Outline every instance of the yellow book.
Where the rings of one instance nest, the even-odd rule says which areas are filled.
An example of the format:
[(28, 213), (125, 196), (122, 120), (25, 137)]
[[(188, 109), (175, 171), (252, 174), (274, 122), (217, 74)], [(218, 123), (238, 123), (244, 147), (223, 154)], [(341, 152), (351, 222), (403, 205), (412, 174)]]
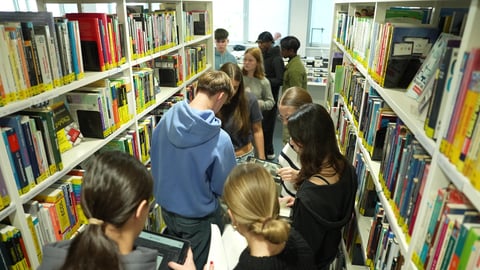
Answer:
[(475, 115), (480, 105), (480, 86), (478, 90), (469, 87), (469, 90), (467, 91), (457, 127), (454, 135), (454, 139), (450, 149), (448, 157), (449, 157), (451, 162), (455, 165), (458, 166), (464, 142), (468, 131), (470, 126), (470, 135), (473, 129), (473, 126), (476, 120)]
[(54, 205), (56, 216), (57, 214), (59, 228), (60, 232), (58, 233), (62, 234), (67, 231), (70, 227), (70, 222), (66, 203), (64, 195), (62, 189), (49, 187), (36, 196), (36, 199), (42, 202), (50, 203)]
[(37, 257), (39, 261), (40, 263), (42, 259), (42, 251), (39, 239), (34, 225), (32, 215), (28, 213), (25, 214), (27, 223), (33, 240), (36, 252)]

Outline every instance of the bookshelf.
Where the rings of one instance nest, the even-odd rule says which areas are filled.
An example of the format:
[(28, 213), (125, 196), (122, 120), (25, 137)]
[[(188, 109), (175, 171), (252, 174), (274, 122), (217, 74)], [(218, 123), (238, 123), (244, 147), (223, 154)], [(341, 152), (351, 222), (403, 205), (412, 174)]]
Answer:
[[(20, 195), (17, 188), (11, 167), (6, 157), (9, 150), (6, 148), (4, 139), (0, 135), (0, 154), (2, 158), (0, 164), (1, 173), (11, 200), (9, 205), (0, 210), (0, 221), (8, 218), (13, 226), (20, 230), (32, 269), (36, 269), (39, 264), (39, 260), (32, 235), (25, 217), (25, 211), (23, 205), (64, 176), (71, 170), (86, 160), (113, 139), (130, 129), (137, 130), (139, 126), (139, 122), (153, 110), (165, 101), (177, 93), (186, 94), (186, 87), (195, 81), (202, 74), (213, 66), (213, 38), (211, 26), (212, 1), (186, 0), (169, 0), (165, 1), (149, 0), (115, 0), (111, 1), (99, 0), (37, 0), (38, 11), (49, 11), (50, 5), (59, 4), (71, 4), (77, 7), (78, 12), (82, 12), (85, 4), (114, 4), (119, 23), (126, 25), (128, 20), (127, 5), (145, 5), (149, 10), (166, 9), (176, 11), (176, 23), (174, 27), (178, 29), (178, 42), (140, 55), (135, 55), (130, 45), (124, 44), (126, 62), (101, 72), (85, 71), (82, 78), (33, 96), (8, 103), (0, 107), (0, 118), (15, 114), (34, 105), (60, 99), (65, 94), (98, 81), (118, 75), (128, 77), (133, 84), (134, 66), (145, 66), (161, 56), (176, 53), (182, 57), (181, 73), (187, 74), (187, 56), (189, 48), (199, 46), (205, 47), (205, 59), (202, 66), (189, 73), (176, 87), (160, 87), (160, 91), (155, 94), (154, 102), (149, 103), (147, 107), (141, 110), (134, 107), (131, 119), (123, 123), (107, 137), (103, 139), (84, 138), (80, 144), (62, 154), (63, 169), (54, 173), (38, 184), (34, 186), (26, 193)], [(199, 10), (208, 12), (207, 27), (204, 34), (196, 35), (192, 32), (193, 22), (189, 27), (186, 12)], [(122, 33), (125, 37), (129, 36), (127, 26)]]
[[(376, 38), (375, 24), (385, 24), (387, 15), (395, 7), (430, 10), (422, 15), (429, 16), (427, 24), (433, 27), (443, 25), (439, 32), (445, 32), (446, 20), (453, 20), (455, 13), (449, 16), (445, 10), (452, 9), (467, 9), (468, 13), (462, 23), (463, 33), (458, 51), (457, 62), (461, 62), (465, 53), (480, 47), (479, 30), (480, 16), (480, 4), (478, 0), (407, 1), (385, 0), (372, 1), (336, 0), (334, 7), (333, 35), (330, 49), (331, 57), (336, 53), (343, 53), (343, 66), (351, 68), (355, 74), (362, 78), (359, 103), (355, 103), (355, 93), (346, 93), (348, 85), (343, 85), (336, 80), (346, 82), (346, 77), (330, 72), (327, 87), (330, 108), (343, 104), (342, 112), (339, 117), (339, 121), (351, 126), (355, 136), (354, 153), (361, 156), (362, 164), (370, 173), (373, 179), (377, 198), (384, 210), (384, 214), (389, 223), (389, 231), (393, 232), (399, 245), (399, 253), (405, 258), (401, 269), (428, 269), (428, 265), (420, 261), (419, 255), (427, 235), (427, 231), (438, 190), (451, 184), (466, 197), (477, 213), (480, 209), (480, 190), (473, 185), (478, 179), (465, 176), (464, 172), (457, 170), (458, 164), (452, 163), (451, 158), (441, 150), (442, 137), (434, 139), (425, 132), (426, 111), (418, 112), (418, 102), (407, 95), (407, 90), (399, 87), (395, 88), (383, 87), (384, 79), (375, 74), (371, 64), (378, 56), (371, 51), (376, 49), (371, 45)], [(408, 129), (421, 147), (424, 154), (429, 156), (430, 163), (418, 209), (417, 219), (413, 227), (409, 228), (410, 219), (405, 220), (405, 216), (399, 213), (398, 205), (390, 196), (390, 191), (386, 186), (385, 179), (382, 174), (383, 161), (376, 161), (371, 158), (371, 147), (363, 136), (366, 130), (360, 130), (361, 119), (368, 115), (364, 109), (368, 109), (367, 96), (371, 88), (392, 110)], [(453, 69), (451, 87), (447, 95), (447, 103), (440, 108), (445, 111), (441, 120), (440, 135), (447, 131), (455, 107), (456, 93), (460, 87), (463, 75), (460, 64), (456, 64)], [(375, 261), (369, 261), (366, 255), (371, 226), (376, 217), (365, 217), (360, 214), (357, 201), (356, 217), (365, 260), (370, 269), (375, 269)], [(354, 13), (363, 9), (372, 13), (366, 18), (354, 18)], [(438, 257), (432, 257), (428, 260), (437, 260), (441, 262), (449, 258), (439, 257), (445, 255), (439, 248)], [(428, 251), (434, 256), (437, 246), (432, 244)], [(354, 112), (360, 112), (360, 117), (354, 117)], [(354, 157), (353, 163), (358, 165), (358, 161)], [(346, 31), (341, 27), (347, 23)], [(354, 104), (362, 104), (357, 109)], [(347, 269), (352, 265), (347, 262)], [(339, 130), (341, 138), (343, 132)]]

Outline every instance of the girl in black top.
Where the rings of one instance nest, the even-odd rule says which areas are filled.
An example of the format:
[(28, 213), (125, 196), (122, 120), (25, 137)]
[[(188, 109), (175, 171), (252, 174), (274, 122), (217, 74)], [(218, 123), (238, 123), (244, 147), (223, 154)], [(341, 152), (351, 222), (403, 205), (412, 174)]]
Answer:
[(306, 239), (313, 251), (318, 269), (325, 269), (335, 258), (341, 238), (341, 230), (352, 216), (357, 186), (357, 178), (354, 168), (350, 163), (341, 153), (338, 147), (333, 122), (328, 112), (320, 105), (311, 103), (303, 105), (288, 118), (288, 126), (291, 144), (300, 157), (301, 168), (297, 180), (298, 189), (292, 211), (292, 226)]

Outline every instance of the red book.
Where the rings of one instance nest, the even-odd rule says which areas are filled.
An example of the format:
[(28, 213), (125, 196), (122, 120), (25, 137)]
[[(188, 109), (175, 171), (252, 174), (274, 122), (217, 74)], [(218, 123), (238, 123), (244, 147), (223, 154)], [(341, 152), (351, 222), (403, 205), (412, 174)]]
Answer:
[(106, 63), (105, 61), (100, 32), (100, 24), (98, 18), (90, 18), (86, 17), (84, 18), (77, 18), (71, 20), (78, 20), (79, 24), (79, 28), (81, 44), (82, 54), (82, 58), (84, 66), (84, 70), (95, 71), (106, 71)]
[[(70, 20), (79, 20), (85, 18), (96, 18), (100, 22), (99, 27), (102, 45), (103, 50), (106, 69), (109, 69), (113, 63), (110, 49), (110, 40), (108, 36), (108, 21), (106, 13), (69, 13), (64, 16)], [(80, 28), (80, 35), (82, 32)], [(83, 49), (82, 52), (83, 54)]]

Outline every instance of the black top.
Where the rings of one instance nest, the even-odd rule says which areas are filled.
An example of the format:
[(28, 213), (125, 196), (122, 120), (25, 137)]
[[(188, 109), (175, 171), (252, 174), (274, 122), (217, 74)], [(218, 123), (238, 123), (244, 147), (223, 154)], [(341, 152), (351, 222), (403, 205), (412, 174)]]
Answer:
[(341, 238), (341, 231), (344, 225), (351, 219), (354, 207), (355, 196), (357, 188), (357, 177), (354, 169), (352, 165), (348, 164), (338, 182), (328, 185), (317, 185), (307, 180), (302, 183), (296, 194), (296, 198), (292, 211), (292, 225), (305, 239), (311, 247), (314, 253), (318, 267), (321, 269), (333, 261), (337, 253)]
[(274, 256), (266, 257), (255, 257), (250, 255), (248, 247), (240, 254), (238, 265), (233, 269), (238, 270), (286, 270), (303, 269), (307, 270), (312, 269), (316, 269), (312, 251), (306, 242), (296, 230), (292, 228), (288, 239), (282, 252)]
[[(280, 47), (276, 46), (273, 46), (263, 53), (265, 73), (268, 80), (269, 80), (272, 90), (279, 89), (283, 82), (284, 65), (283, 59), (280, 52)], [(277, 101), (278, 95), (276, 98), (274, 94), (275, 101)]]

